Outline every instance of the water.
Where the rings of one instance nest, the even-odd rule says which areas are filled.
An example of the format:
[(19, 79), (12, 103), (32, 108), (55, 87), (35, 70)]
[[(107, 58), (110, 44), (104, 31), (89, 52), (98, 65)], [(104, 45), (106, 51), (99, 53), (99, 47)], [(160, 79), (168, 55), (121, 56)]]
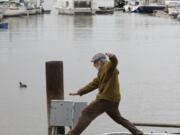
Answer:
[[(8, 21), (10, 26), (8, 30), (0, 30), (0, 112), (1, 116), (0, 131), (0, 135), (47, 135), (46, 95), (45, 72), (45, 62), (53, 60), (64, 60), (64, 73), (65, 99), (69, 100), (90, 102), (96, 97), (97, 90), (82, 97), (71, 97), (67, 94), (77, 90), (89, 82), (95, 77), (97, 72), (90, 62), (91, 56), (98, 52), (112, 52), (117, 55), (119, 61), (118, 68), (120, 71), (120, 79), (122, 99), (120, 106), (121, 114), (133, 122), (179, 123), (180, 119), (180, 104), (179, 100), (180, 96), (180, 37), (180, 22), (171, 19), (154, 17), (136, 14), (125, 14), (118, 12), (113, 15), (81, 16), (62, 16), (55, 13), (49, 15), (29, 16), (31, 17), (9, 18)], [(127, 131), (115, 123), (105, 114), (99, 117), (85, 130), (84, 135), (99, 135), (105, 132), (118, 131)], [(140, 127), (143, 131), (148, 132), (152, 131), (161, 132), (167, 131), (172, 132), (178, 132), (180, 129), (162, 128), (146, 128)], [(27, 89), (20, 89), (18, 84), (19, 80), (29, 85)]]

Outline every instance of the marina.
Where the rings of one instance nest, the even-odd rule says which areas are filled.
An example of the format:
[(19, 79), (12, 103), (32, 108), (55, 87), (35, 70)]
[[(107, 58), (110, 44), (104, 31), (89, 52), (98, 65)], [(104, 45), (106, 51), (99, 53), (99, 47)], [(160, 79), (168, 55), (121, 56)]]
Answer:
[[(95, 99), (96, 91), (91, 93), (90, 96), (78, 97), (69, 98), (68, 93), (73, 90), (77, 89), (82, 85), (87, 83), (96, 75), (96, 71), (90, 62), (91, 55), (102, 50), (110, 50), (116, 54), (119, 59), (118, 69), (121, 71), (119, 76), (121, 85), (122, 100), (120, 106), (123, 115), (133, 122), (144, 123), (155, 123), (178, 124), (180, 120), (178, 116), (180, 112), (179, 105), (179, 84), (180, 77), (179, 63), (180, 51), (179, 44), (180, 40), (179, 35), (179, 21), (169, 18), (164, 18), (138, 14), (124, 13), (120, 11), (110, 15), (77, 16), (59, 15), (55, 12), (49, 14), (18, 17), (11, 17), (4, 19), (10, 24), (7, 30), (0, 29), (0, 79), (1, 81), (0, 90), (1, 113), (6, 116), (1, 119), (0, 134), (6, 135), (13, 133), (16, 135), (29, 133), (43, 135), (47, 135), (46, 93), (45, 66), (45, 61), (56, 60), (64, 60), (64, 99), (69, 100), (86, 102)], [(104, 114), (97, 118), (84, 133), (83, 135), (92, 135), (96, 134), (101, 135), (105, 133), (120, 132), (127, 132), (124, 128), (115, 123)], [(143, 127), (138, 127), (145, 132), (164, 133), (164, 132), (173, 133), (179, 132), (179, 128), (155, 127)], [(19, 88), (19, 81), (27, 85), (27, 88)]]
[[(165, 14), (169, 15), (169, 17), (179, 18), (178, 16), (180, 13), (180, 1), (178, 0), (129, 0), (121, 1), (123, 0), (118, 1), (110, 0), (93, 0), (85, 1), (87, 0), (82, 1), (82, 0), (77, 1), (69, 0), (57, 0), (56, 2), (55, 0), (53, 7), (57, 10), (58, 14), (69, 15), (85, 15), (106, 14), (112, 14), (115, 12), (122, 11), (130, 13), (144, 13), (152, 15), (152, 14), (156, 16), (156, 13), (162, 13), (162, 18), (164, 13)], [(37, 0), (36, 2), (30, 1), (11, 1), (3, 0), (5, 1), (0, 1), (0, 18), (2, 21), (3, 17), (9, 17), (27, 15), (27, 16), (31, 15), (47, 13), (50, 13), (50, 10), (45, 10), (41, 4), (45, 1), (40, 1), (40, 3), (38, 7), (37, 4)], [(161, 14), (158, 14), (159, 17), (161, 17)]]
[[(59, 130), (63, 133), (68, 131), (74, 127), (83, 108), (95, 99), (97, 92), (96, 90), (87, 96), (79, 97), (70, 97), (69, 93), (78, 89), (92, 80), (96, 76), (97, 71), (91, 62), (91, 56), (99, 52), (113, 52), (118, 57), (118, 64), (120, 87), (120, 91), (122, 95), (119, 107), (121, 114), (129, 120), (147, 135), (175, 135), (179, 134), (180, 94), (180, 49), (179, 45), (180, 41), (180, 23), (179, 0), (154, 1), (132, 0), (127, 1), (97, 0), (76, 0), (32, 1), (0, 1), (0, 107), (0, 111), (2, 115), (0, 126), (0, 135), (12, 135), (57, 135)], [(130, 135), (129, 131), (112, 120), (104, 113), (92, 122), (82, 135)]]

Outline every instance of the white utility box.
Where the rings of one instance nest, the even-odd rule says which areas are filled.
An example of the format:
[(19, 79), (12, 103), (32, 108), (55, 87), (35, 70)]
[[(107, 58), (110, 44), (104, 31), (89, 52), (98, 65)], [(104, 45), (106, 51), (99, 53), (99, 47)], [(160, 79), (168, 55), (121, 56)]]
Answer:
[(66, 126), (71, 127), (71, 128), (75, 126), (77, 122), (82, 110), (87, 106), (87, 102), (77, 102), (61, 100), (52, 100), (51, 102), (50, 119), (50, 126)]

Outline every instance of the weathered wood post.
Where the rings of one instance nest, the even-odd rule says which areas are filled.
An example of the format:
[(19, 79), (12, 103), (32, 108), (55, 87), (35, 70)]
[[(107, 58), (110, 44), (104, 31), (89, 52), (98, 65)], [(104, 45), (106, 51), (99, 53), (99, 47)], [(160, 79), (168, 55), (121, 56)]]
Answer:
[[(64, 100), (64, 90), (63, 73), (63, 62), (61, 61), (48, 61), (50, 62), (46, 62), (46, 84), (47, 100), (47, 111), (48, 115), (47, 113), (48, 119), (48, 126), (50, 123), (50, 104), (52, 99), (57, 100)], [(63, 127), (58, 127), (58, 133), (60, 134), (64, 134), (65, 132), (65, 128)], [(48, 134), (50, 135), (51, 131), (52, 128), (49, 125), (48, 127)]]

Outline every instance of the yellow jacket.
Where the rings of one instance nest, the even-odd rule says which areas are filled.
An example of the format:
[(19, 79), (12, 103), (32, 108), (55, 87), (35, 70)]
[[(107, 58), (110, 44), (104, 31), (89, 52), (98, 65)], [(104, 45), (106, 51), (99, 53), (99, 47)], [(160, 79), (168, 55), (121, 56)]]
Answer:
[(115, 102), (119, 102), (121, 97), (120, 94), (119, 80), (118, 77), (119, 72), (116, 67), (117, 67), (118, 61), (115, 55), (110, 58), (110, 61), (106, 62), (105, 63), (100, 69), (97, 75), (97, 77), (93, 79), (93, 81), (88, 84), (84, 87), (78, 90), (78, 94), (81, 96), (98, 88), (99, 89), (99, 93), (97, 94), (96, 99), (103, 99)]

